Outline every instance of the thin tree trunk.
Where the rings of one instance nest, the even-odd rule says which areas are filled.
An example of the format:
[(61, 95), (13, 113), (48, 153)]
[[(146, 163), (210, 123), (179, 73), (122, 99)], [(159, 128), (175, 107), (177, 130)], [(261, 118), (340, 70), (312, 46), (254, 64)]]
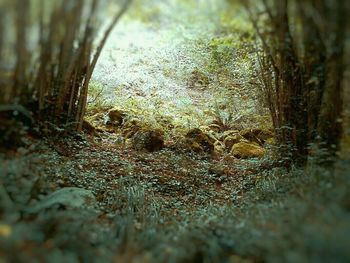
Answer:
[(132, 1), (130, 0), (126, 0), (123, 5), (122, 7), (111, 22), (104, 34), (102, 39), (97, 48), (93, 59), (91, 64), (88, 68), (88, 70), (84, 81), (83, 88), (83, 100), (78, 111), (77, 119), (78, 125), (77, 129), (79, 132), (82, 128), (83, 120), (85, 114), (86, 108), (87, 98), (88, 86), (92, 76), (92, 74), (103, 49), (110, 34), (114, 28), (125, 12), (126, 12)]
[(26, 46), (27, 42), (27, 33), (28, 15), (30, 4), (29, 0), (16, 0), (16, 41), (15, 50), (17, 57), (14, 76), (13, 87), (11, 97), (19, 100), (19, 96), (27, 93), (26, 89), (28, 86), (26, 82), (27, 80), (27, 66), (30, 60), (29, 57), (29, 53)]
[(298, 8), (301, 18), (303, 34), (304, 58), (303, 63), (306, 94), (307, 102), (308, 122), (309, 132), (308, 139), (310, 142), (314, 142), (316, 138), (320, 112), (325, 88), (326, 64), (326, 46), (322, 39), (321, 33), (313, 17), (312, 17), (310, 13), (305, 10), (310, 10), (315, 13), (319, 7), (323, 5), (321, 1), (317, 0), (311, 1), (311, 3), (299, 0), (298, 4)]

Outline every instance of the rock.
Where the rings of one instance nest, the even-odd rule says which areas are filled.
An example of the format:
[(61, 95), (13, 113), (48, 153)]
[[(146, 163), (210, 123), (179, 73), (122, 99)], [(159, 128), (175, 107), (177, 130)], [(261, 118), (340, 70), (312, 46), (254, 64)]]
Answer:
[(104, 126), (104, 125), (106, 121), (106, 117), (105, 113), (100, 112), (98, 113), (97, 113), (93, 115), (88, 117), (87, 120), (88, 121), (94, 125), (95, 127), (98, 126)]
[(216, 124), (211, 124), (207, 127), (209, 127), (209, 129), (213, 131), (218, 133), (222, 131), (222, 127), (220, 125)]
[(219, 141), (215, 141), (214, 146), (214, 152), (216, 156), (218, 156), (223, 155), (225, 151), (225, 147), (223, 143)]
[(158, 130), (150, 130), (140, 129), (142, 130), (137, 131), (133, 137), (132, 138), (132, 144), (134, 149), (137, 150), (146, 150), (150, 152), (158, 151), (164, 148), (164, 136), (162, 132)]
[(93, 135), (97, 134), (96, 133), (96, 129), (89, 121), (85, 120), (83, 122), (83, 127), (82, 125), (83, 130), (86, 134)]
[(247, 142), (240, 142), (234, 145), (233, 146), (231, 152), (232, 155), (238, 158), (244, 159), (249, 158), (260, 158), (264, 156), (265, 154), (265, 149), (255, 143)]
[(121, 126), (123, 122), (126, 115), (123, 111), (116, 109), (109, 111), (108, 116), (108, 121), (107, 119), (106, 125), (110, 126), (117, 127)]
[(210, 126), (200, 126), (199, 129), (205, 134), (211, 138), (214, 142), (218, 140), (219, 138), (219, 132), (214, 131)]
[[(83, 124), (83, 131), (84, 129), (85, 130), (88, 134), (93, 133), (93, 135), (98, 133), (102, 133), (106, 132), (113, 133), (115, 132), (114, 128), (112, 126), (108, 126), (107, 123), (108, 117), (105, 112), (98, 112), (94, 114), (86, 117), (84, 121), (89, 122), (87, 123)], [(93, 131), (93, 130), (88, 126), (93, 126), (95, 130), (94, 134)], [(84, 128), (84, 124), (85, 125), (85, 129)]]
[[(209, 153), (213, 153), (214, 151), (214, 139), (209, 136), (206, 134), (201, 130), (197, 128), (190, 130), (186, 135), (185, 137), (191, 146), (197, 146), (195, 147), (194, 147), (196, 151), (200, 150)], [(198, 147), (199, 145), (200, 149)]]
[(247, 129), (240, 132), (241, 137), (242, 136), (249, 141), (258, 143), (260, 145), (264, 145), (265, 141), (269, 139), (274, 137), (274, 135), (272, 131), (271, 130), (267, 130), (256, 128), (258, 129)]
[(58, 204), (66, 207), (75, 208), (80, 208), (85, 205), (93, 205), (96, 201), (95, 197), (91, 191), (85, 189), (74, 187), (66, 187), (52, 193), (45, 197), (36, 204), (25, 210), (29, 213), (34, 213), (34, 214)]
[(220, 140), (224, 141), (226, 137), (233, 135), (239, 134), (239, 130), (226, 130), (228, 131), (224, 131), (223, 134), (222, 132), (219, 138)]
[(224, 143), (226, 149), (231, 150), (233, 146), (234, 145), (245, 140), (243, 136), (242, 136), (238, 133), (230, 135), (225, 138), (223, 143)]

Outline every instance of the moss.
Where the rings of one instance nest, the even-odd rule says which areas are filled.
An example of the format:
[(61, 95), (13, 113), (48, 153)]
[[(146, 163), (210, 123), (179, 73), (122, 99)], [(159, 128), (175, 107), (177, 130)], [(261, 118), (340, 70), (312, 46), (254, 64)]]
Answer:
[(133, 19), (137, 19), (144, 23), (148, 23), (154, 25), (158, 20), (159, 22), (159, 16), (161, 15), (161, 11), (159, 7), (155, 4), (151, 2), (145, 4), (145, 2), (143, 1), (138, 0), (133, 4), (133, 8), (129, 10), (129, 17)]
[(213, 38), (209, 43), (209, 48), (211, 56), (211, 63), (209, 63), (209, 69), (213, 72), (218, 70), (219, 69), (223, 69), (223, 67), (231, 63), (233, 58), (236, 47), (235, 46), (235, 39), (231, 36), (227, 36), (223, 37)]
[(209, 86), (210, 82), (209, 78), (204, 71), (199, 69), (200, 68), (195, 68), (192, 72), (190, 77), (187, 83), (187, 86), (190, 88), (206, 88)]
[(226, 149), (229, 151), (232, 149), (233, 145), (234, 145), (244, 140), (244, 138), (238, 133), (237, 133), (226, 137), (224, 140), (224, 144)]
[(238, 158), (244, 159), (249, 158), (253, 158), (257, 157), (260, 158), (264, 156), (265, 154), (265, 150), (257, 144), (249, 142), (240, 142), (234, 145), (233, 146), (231, 152), (232, 155)]
[(126, 113), (121, 110), (117, 109), (113, 109), (108, 112), (108, 116), (107, 125), (110, 126), (117, 127), (121, 126), (126, 116)]

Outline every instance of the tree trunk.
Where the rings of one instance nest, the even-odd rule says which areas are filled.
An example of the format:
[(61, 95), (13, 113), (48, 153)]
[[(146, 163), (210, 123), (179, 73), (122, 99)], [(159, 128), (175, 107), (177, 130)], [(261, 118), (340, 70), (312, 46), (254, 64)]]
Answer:
[(339, 0), (334, 3), (334, 10), (332, 18), (336, 21), (334, 28), (334, 32), (335, 36), (333, 41), (330, 42), (330, 49), (327, 61), (326, 86), (319, 118), (318, 128), (319, 140), (321, 146), (327, 150), (330, 157), (335, 157), (338, 150), (342, 132), (343, 95), (343, 86), (342, 84), (345, 67), (344, 60), (344, 51), (345, 47), (348, 9), (348, 5), (345, 0)]

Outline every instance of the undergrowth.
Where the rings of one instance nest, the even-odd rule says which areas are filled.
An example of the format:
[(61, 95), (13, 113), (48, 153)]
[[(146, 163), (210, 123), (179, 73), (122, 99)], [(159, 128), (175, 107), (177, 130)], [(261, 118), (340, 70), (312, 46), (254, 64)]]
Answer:
[[(143, 175), (132, 177), (116, 177), (108, 184), (116, 187), (102, 187), (106, 182), (96, 181), (90, 187), (97, 197), (98, 202), (85, 208), (70, 209), (50, 208), (36, 215), (27, 215), (23, 210), (29, 197), (37, 186), (32, 180), (38, 176), (35, 171), (41, 167), (44, 156), (37, 155), (14, 160), (1, 160), (7, 169), (2, 170), (0, 194), (2, 195), (1, 207), (2, 219), (0, 223), (0, 256), (7, 262), (31, 262), (27, 258), (35, 258), (43, 261), (58, 262), (66, 261), (73, 262), (163, 262), (348, 262), (350, 258), (348, 248), (350, 244), (349, 196), (350, 182), (348, 161), (339, 161), (335, 170), (330, 171), (315, 165), (304, 171), (296, 167), (289, 171), (283, 168), (261, 169), (262, 161), (249, 161), (240, 164), (242, 171), (255, 168), (255, 171), (242, 182), (244, 190), (243, 196), (233, 188), (229, 200), (220, 204), (213, 202), (185, 206), (173, 199), (168, 199), (155, 194), (152, 187), (141, 180)], [(69, 162), (66, 177), (76, 176), (73, 167), (75, 162)], [(38, 189), (50, 192), (50, 185), (45, 178), (46, 186)], [(55, 154), (48, 158), (55, 164), (60, 158)], [(11, 226), (11, 236), (5, 235), (5, 226)], [(125, 170), (135, 174), (134, 167)], [(91, 174), (91, 181), (97, 175)], [(28, 242), (24, 248), (22, 241)], [(28, 170), (28, 164), (34, 171)], [(98, 198), (103, 192), (103, 198)], [(20, 179), (21, 183), (15, 183)], [(90, 177), (85, 175), (86, 180)]]
[[(277, 169), (265, 173), (254, 189), (249, 192), (242, 202), (222, 205), (224, 206), (211, 205), (194, 209), (188, 212), (178, 210), (178, 217), (170, 218), (169, 224), (153, 224), (155, 219), (144, 214), (142, 218), (152, 218), (149, 222), (145, 221), (145, 233), (141, 231), (140, 235), (128, 235), (136, 237), (132, 245), (140, 248), (132, 258), (136, 259), (140, 253), (151, 262), (347, 262), (350, 258), (347, 248), (350, 244), (348, 237), (350, 227), (348, 209), (348, 201), (349, 177), (345, 167), (339, 167), (338, 174), (319, 168), (304, 172), (300, 170), (288, 171)], [(164, 220), (159, 218), (155, 221), (160, 222)], [(152, 246), (148, 245), (151, 239)], [(156, 215), (161, 218), (161, 213)], [(147, 238), (143, 239), (145, 234)]]
[(224, 88), (220, 88), (213, 90), (211, 96), (207, 98), (200, 104), (194, 104), (192, 100), (184, 98), (178, 101), (168, 100), (156, 95), (134, 95), (126, 94), (122, 88), (117, 88), (115, 94), (116, 100), (112, 103), (105, 100), (103, 94), (103, 85), (96, 82), (90, 85), (89, 101), (87, 115), (91, 117), (96, 114), (101, 113), (107, 114), (110, 109), (116, 108), (126, 113), (127, 117), (125, 121), (130, 120), (137, 120), (144, 125), (152, 129), (161, 130), (164, 132), (168, 139), (184, 134), (191, 129), (198, 128), (204, 128), (213, 124), (217, 125), (221, 131), (234, 130), (241, 130), (258, 127), (266, 130), (271, 129), (271, 121), (269, 116), (260, 113), (256, 111), (256, 105), (249, 102), (244, 104), (246, 109), (242, 110), (242, 102), (240, 96), (231, 91)]

